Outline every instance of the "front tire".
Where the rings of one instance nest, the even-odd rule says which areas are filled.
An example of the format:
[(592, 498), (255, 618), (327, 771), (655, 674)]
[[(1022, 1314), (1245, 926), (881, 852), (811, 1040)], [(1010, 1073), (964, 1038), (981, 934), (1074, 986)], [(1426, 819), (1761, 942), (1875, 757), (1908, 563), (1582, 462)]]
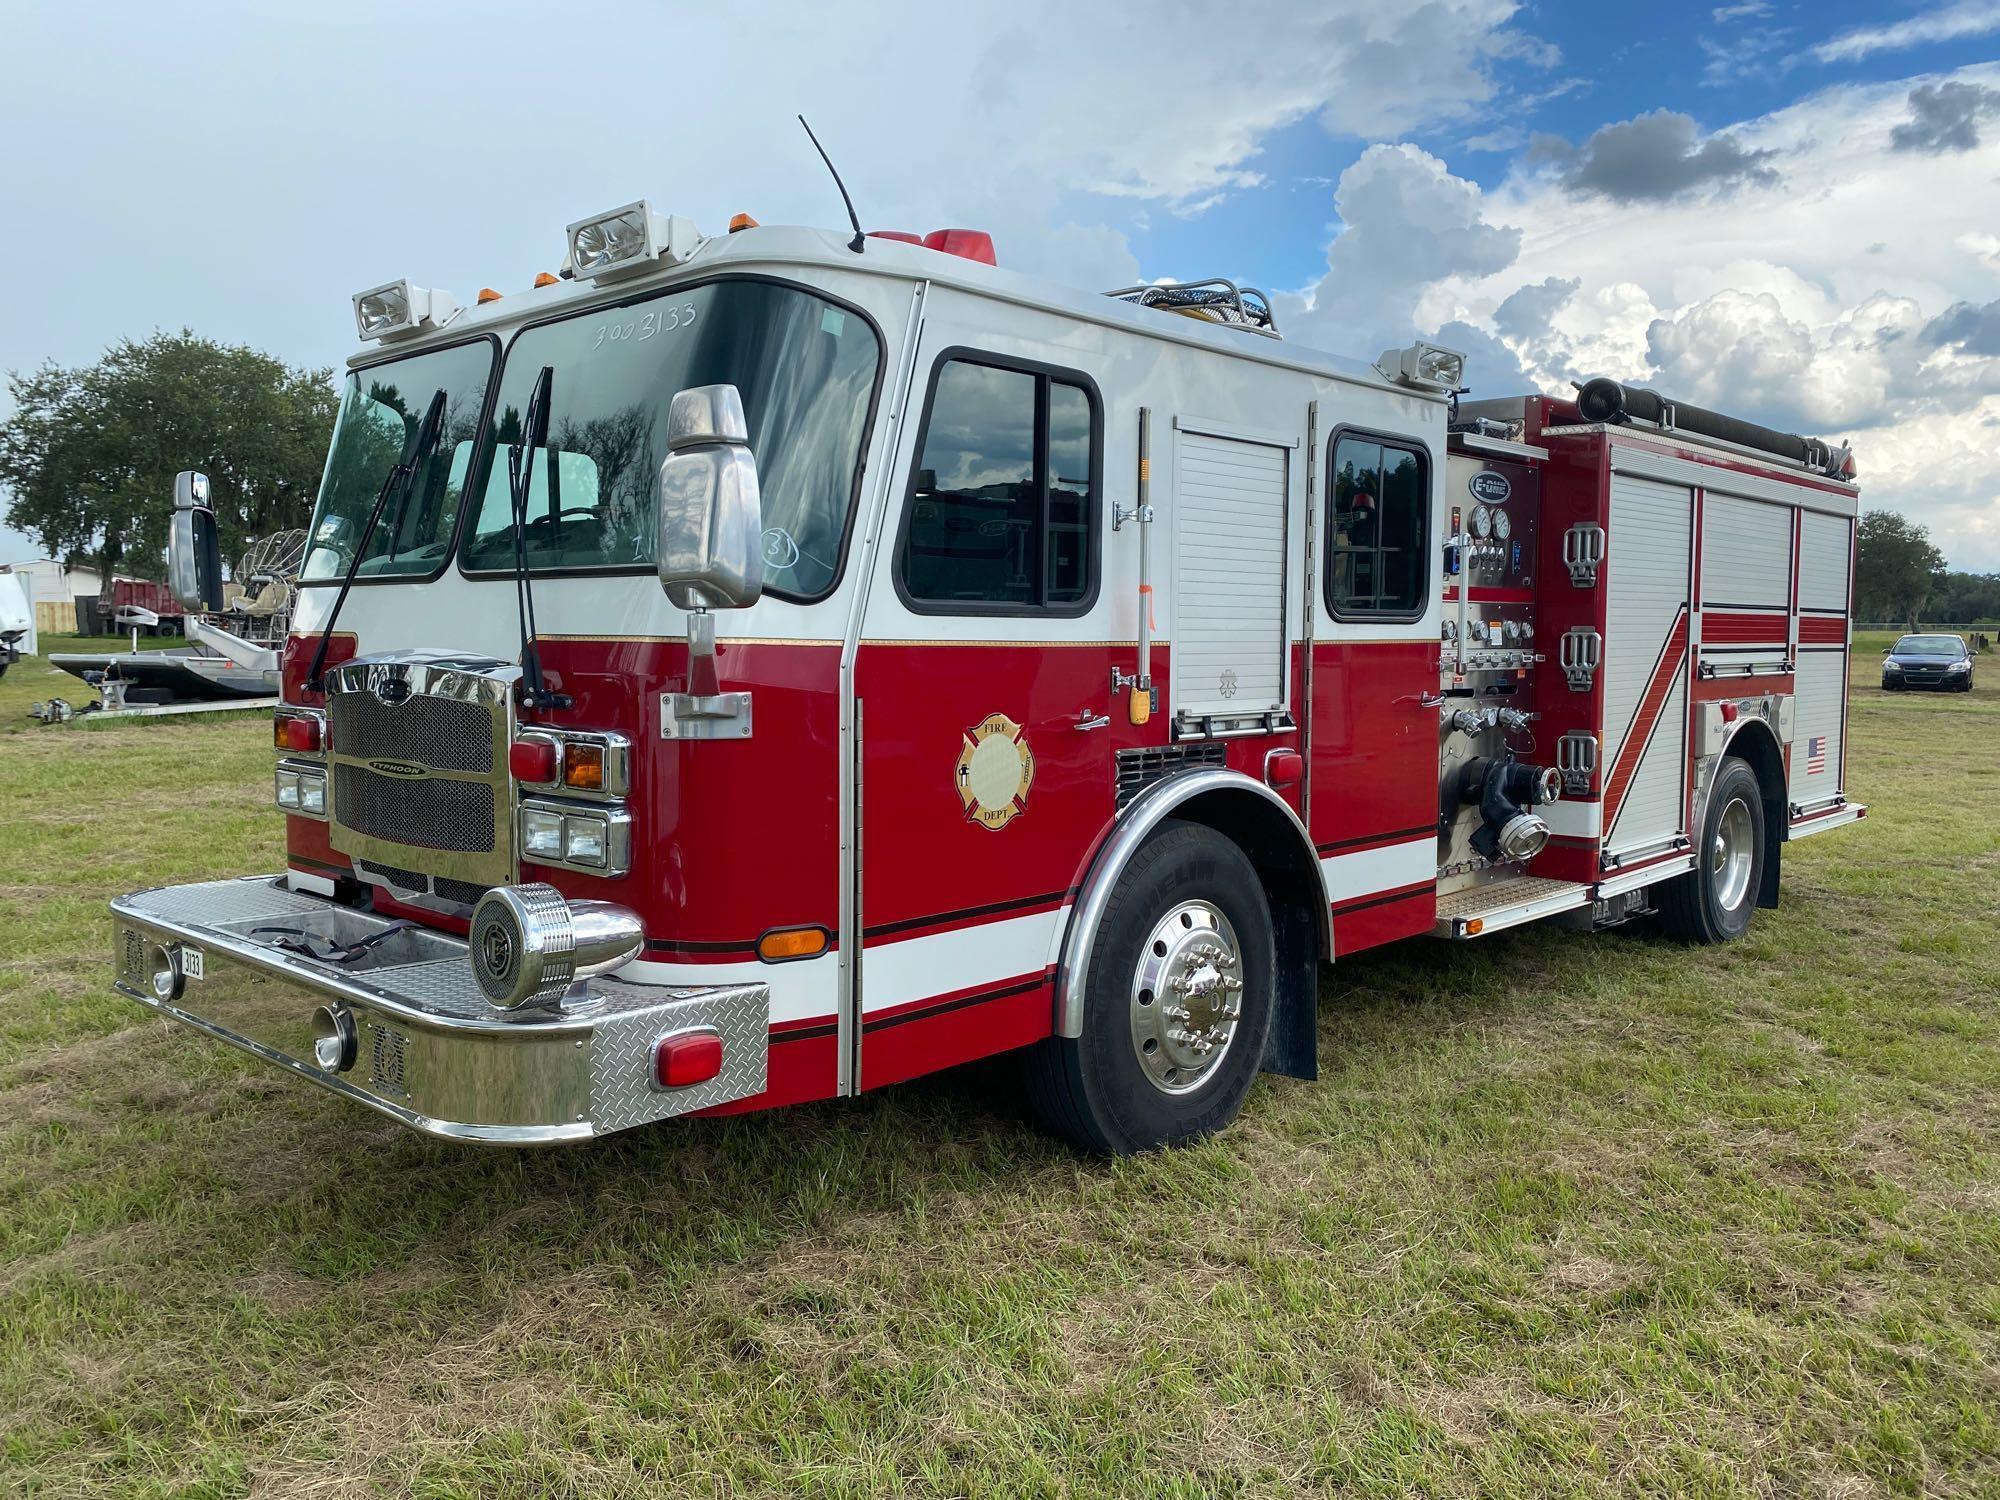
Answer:
[(1765, 848), (1765, 813), (1759, 781), (1747, 761), (1728, 756), (1723, 762), (1709, 796), (1700, 838), (1696, 842), (1697, 864), (1695, 869), (1662, 885), (1657, 903), (1665, 931), (1679, 941), (1704, 944), (1732, 941), (1748, 930), (1761, 886)]
[(1239, 1113), (1262, 1062), (1276, 982), (1275, 943), (1270, 912), (1257, 872), (1238, 845), (1206, 826), (1169, 820), (1135, 854), (1121, 875), (1102, 919), (1087, 975), (1082, 1034), (1076, 1038), (1053, 1037), (1038, 1045), (1028, 1061), (1028, 1092), (1046, 1126), (1085, 1150), (1111, 1155), (1129, 1155), (1198, 1139), (1221, 1130)]

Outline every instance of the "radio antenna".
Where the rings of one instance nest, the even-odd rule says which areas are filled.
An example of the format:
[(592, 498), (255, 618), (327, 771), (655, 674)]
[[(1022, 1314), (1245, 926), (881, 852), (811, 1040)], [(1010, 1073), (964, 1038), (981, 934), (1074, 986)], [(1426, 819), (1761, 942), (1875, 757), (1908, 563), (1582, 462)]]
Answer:
[(832, 176), (841, 195), (854, 230), (854, 236), (848, 247), (857, 254), (863, 251), (865, 238), (850, 196), (830, 158), (801, 113), (798, 119)]

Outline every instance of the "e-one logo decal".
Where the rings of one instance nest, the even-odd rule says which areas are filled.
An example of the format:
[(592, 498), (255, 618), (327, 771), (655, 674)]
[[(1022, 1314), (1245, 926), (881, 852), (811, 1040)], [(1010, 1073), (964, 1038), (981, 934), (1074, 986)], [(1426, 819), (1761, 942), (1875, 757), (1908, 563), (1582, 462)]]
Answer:
[(402, 779), (417, 779), (429, 776), (429, 769), (423, 766), (405, 761), (388, 759), (373, 759), (366, 762), (367, 768), (375, 773)]
[(1511, 483), (1504, 474), (1491, 470), (1483, 470), (1471, 477), (1467, 486), (1474, 497), (1487, 504), (1503, 504), (1511, 497)]
[(1034, 772), (1034, 760), (1019, 724), (996, 712), (965, 733), (953, 777), (968, 819), (996, 832), (1024, 809)]

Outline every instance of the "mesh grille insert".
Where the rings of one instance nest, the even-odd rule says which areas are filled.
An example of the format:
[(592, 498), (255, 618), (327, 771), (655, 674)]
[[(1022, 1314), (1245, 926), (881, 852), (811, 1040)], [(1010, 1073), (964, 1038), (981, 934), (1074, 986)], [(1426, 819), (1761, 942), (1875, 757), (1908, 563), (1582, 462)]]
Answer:
[(361, 766), (336, 764), (334, 768), (335, 816), (340, 823), (368, 836), (442, 851), (475, 853), (492, 852), (495, 847), (494, 791), (489, 784), (438, 779), (407, 780), (382, 776)]
[(365, 690), (333, 694), (328, 701), (330, 737), (339, 754), (408, 760), (431, 768), (489, 775), (494, 771), (494, 727), (489, 710), (480, 704), (429, 696), (414, 696), (396, 708), (384, 704), (371, 692)]

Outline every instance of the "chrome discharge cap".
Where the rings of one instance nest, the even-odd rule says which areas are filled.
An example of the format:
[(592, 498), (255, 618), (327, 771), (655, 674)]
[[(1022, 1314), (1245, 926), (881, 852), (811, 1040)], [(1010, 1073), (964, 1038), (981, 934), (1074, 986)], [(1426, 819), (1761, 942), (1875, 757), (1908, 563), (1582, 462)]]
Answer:
[(494, 1007), (508, 1011), (554, 1005), (585, 979), (623, 965), (639, 953), (644, 937), (637, 915), (606, 901), (569, 902), (551, 884), (532, 883), (488, 890), (476, 903), (470, 925), (468, 955), (483, 995)]

